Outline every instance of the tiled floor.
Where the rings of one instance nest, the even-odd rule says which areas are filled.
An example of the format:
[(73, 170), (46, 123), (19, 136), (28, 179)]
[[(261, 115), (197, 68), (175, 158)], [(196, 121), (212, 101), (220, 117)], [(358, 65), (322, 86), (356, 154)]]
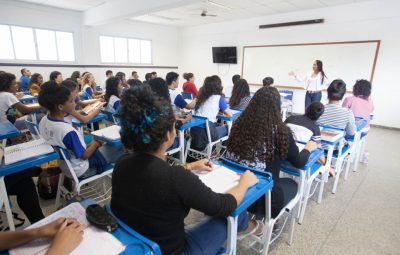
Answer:
[[(294, 242), (291, 247), (286, 243), (288, 234), (284, 233), (271, 247), (269, 254), (275, 255), (280, 254), (385, 254), (400, 254), (400, 160), (400, 151), (398, 147), (400, 140), (400, 131), (377, 128), (372, 128), (368, 137), (367, 146), (370, 156), (368, 165), (360, 164), (357, 172), (350, 172), (348, 180), (339, 182), (338, 191), (333, 195), (330, 191), (333, 183), (328, 184), (325, 189), (324, 198), (321, 204), (311, 201), (308, 206), (303, 224), (295, 226)], [(42, 206), (46, 215), (54, 210), (53, 201), (42, 201)], [(201, 215), (197, 212), (191, 212), (186, 222), (191, 222)], [(239, 254), (256, 254), (248, 250), (243, 247), (239, 247)]]

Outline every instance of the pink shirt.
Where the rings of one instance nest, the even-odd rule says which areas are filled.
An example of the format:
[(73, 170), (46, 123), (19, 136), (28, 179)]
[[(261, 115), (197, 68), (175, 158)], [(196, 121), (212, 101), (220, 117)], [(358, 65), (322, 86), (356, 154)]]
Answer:
[(370, 115), (374, 110), (374, 105), (371, 99), (370, 98), (366, 100), (360, 97), (352, 96), (350, 96), (345, 99), (342, 106), (351, 110), (353, 113), (355, 117), (361, 117), (368, 121), (368, 125), (369, 127)]

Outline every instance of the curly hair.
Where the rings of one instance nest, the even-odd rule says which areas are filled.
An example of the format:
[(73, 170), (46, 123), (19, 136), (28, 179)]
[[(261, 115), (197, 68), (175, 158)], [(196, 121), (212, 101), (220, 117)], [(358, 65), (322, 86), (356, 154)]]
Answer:
[(222, 91), (223, 89), (221, 80), (217, 75), (213, 75), (205, 78), (203, 86), (201, 87), (197, 96), (196, 110), (197, 109), (199, 109), (202, 104), (210, 97), (213, 95), (223, 95)]
[(232, 94), (229, 101), (230, 108), (234, 108), (238, 106), (240, 103), (241, 99), (250, 95), (250, 89), (248, 84), (246, 80), (245, 79), (240, 79), (235, 83), (232, 90)]
[(361, 80), (357, 80), (354, 86), (353, 87), (353, 95), (364, 99), (368, 99), (371, 93), (371, 84), (368, 80), (362, 79)]
[(288, 152), (289, 140), (289, 128), (282, 122), (280, 110), (280, 95), (277, 89), (273, 87), (263, 87), (256, 92), (247, 107), (234, 123), (231, 130), (231, 133), (227, 142), (227, 147), (228, 151), (238, 156), (239, 160), (259, 160), (265, 162), (270, 162), (274, 160), (278, 157), (285, 160)]
[(123, 94), (119, 111), (121, 126), (121, 140), (126, 148), (135, 152), (154, 152), (158, 150), (163, 142), (168, 131), (172, 131), (174, 127), (175, 119), (171, 105), (161, 98), (154, 95), (150, 87), (148, 86), (136, 86)]
[(7, 72), (4, 72), (0, 73), (0, 92), (5, 91), (9, 91), (11, 86), (12, 86), (14, 80), (16, 80), (16, 79), (15, 75)]
[(40, 86), (42, 84), (39, 84), (39, 77), (42, 77), (42, 82), (43, 84), (43, 79), (42, 75), (38, 73), (34, 73), (31, 77), (29, 83), (29, 87), (34, 84), (36, 84)]
[(43, 83), (40, 90), (38, 98), (38, 103), (43, 107), (47, 109), (51, 112), (57, 111), (56, 110), (58, 105), (61, 105), (68, 101), (69, 98), (71, 94), (70, 90), (66, 87), (64, 86), (60, 86), (54, 81), (48, 81), (44, 83)]
[(170, 103), (171, 103), (171, 100), (169, 91), (168, 86), (165, 80), (159, 77), (152, 79), (148, 82), (148, 83), (152, 90), (155, 94), (156, 95), (164, 99)]

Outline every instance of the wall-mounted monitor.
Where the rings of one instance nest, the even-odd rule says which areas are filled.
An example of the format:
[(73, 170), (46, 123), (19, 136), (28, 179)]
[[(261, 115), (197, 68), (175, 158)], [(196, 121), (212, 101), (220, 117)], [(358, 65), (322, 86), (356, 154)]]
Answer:
[(213, 63), (220, 63), (237, 64), (237, 52), (236, 47), (212, 47), (213, 57)]

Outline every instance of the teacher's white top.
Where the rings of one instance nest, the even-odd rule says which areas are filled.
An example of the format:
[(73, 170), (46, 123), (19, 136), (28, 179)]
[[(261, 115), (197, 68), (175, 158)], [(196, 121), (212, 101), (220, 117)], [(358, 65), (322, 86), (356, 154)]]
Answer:
[(322, 75), (320, 71), (316, 77), (312, 77), (313, 72), (309, 73), (309, 74), (302, 78), (299, 78), (299, 77), (295, 75), (295, 79), (299, 82), (303, 82), (304, 84), (304, 89), (308, 91), (320, 91), (325, 87), (329, 85), (329, 82), (327, 77), (325, 75), (323, 82), (321, 81)]

